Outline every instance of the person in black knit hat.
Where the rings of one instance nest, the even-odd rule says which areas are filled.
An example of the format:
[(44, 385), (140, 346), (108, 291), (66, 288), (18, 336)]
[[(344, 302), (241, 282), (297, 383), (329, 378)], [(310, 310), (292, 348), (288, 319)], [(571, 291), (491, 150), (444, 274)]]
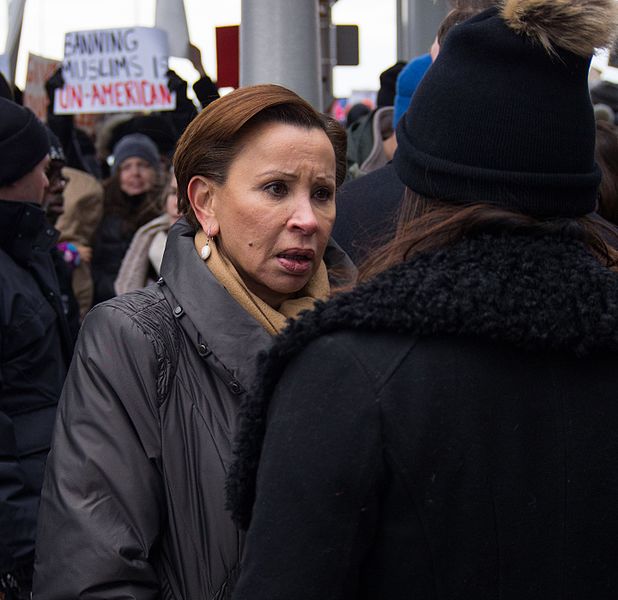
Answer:
[(38, 505), (57, 403), (72, 353), (72, 340), (65, 317), (51, 253), (58, 234), (47, 222), (42, 205), (47, 187), (50, 145), (45, 127), (32, 112), (4, 98), (0, 98), (0, 491), (0, 598), (28, 598), (31, 587)]
[(400, 127), (394, 167), (407, 188), (403, 211), (393, 243), (375, 252), (357, 287), (320, 305), (289, 326), (260, 363), (260, 384), (241, 407), (240, 431), (227, 485), (229, 507), (236, 522), (248, 529), (241, 575), (232, 600), (454, 599), (542, 600), (564, 598), (618, 598), (618, 404), (618, 253), (605, 244), (593, 213), (601, 175), (594, 161), (595, 124), (586, 82), (592, 51), (611, 42), (618, 27), (618, 4), (613, 0), (507, 0), (450, 30)]
[[(350, 180), (337, 192), (337, 218), (333, 232), (333, 236), (354, 262), (359, 266), (378, 247), (391, 240), (395, 232), (397, 212), (401, 204), (404, 190), (404, 185), (393, 168), (393, 164), (391, 160), (387, 164), (366, 174), (361, 178)], [(451, 29), (472, 16), (496, 4), (497, 0), (451, 0), (452, 8), (439, 26), (432, 49), (433, 60), (439, 52), (442, 41)], [(395, 98), (393, 123), (396, 125), (408, 107), (402, 109), (399, 103), (400, 98)], [(410, 62), (398, 78), (399, 88), (402, 83), (401, 79), (410, 67)], [(419, 80), (414, 83), (414, 90), (418, 86)], [(419, 79), (418, 71), (414, 78)], [(422, 74), (428, 69), (424, 68)]]

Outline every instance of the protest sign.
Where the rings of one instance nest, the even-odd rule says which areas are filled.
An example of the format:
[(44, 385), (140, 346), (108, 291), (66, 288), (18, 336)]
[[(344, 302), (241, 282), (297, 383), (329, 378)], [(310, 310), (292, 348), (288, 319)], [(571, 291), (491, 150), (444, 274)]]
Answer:
[(14, 82), (15, 73), (25, 7), (25, 0), (6, 0), (2, 2), (0, 6), (5, 9), (2, 18), (7, 24), (6, 37), (4, 44), (3, 56), (0, 62), (2, 63), (1, 68), (4, 75), (8, 82)]
[(11, 81), (11, 75), (10, 58), (8, 54), (0, 54), (0, 72), (8, 82)]
[(45, 88), (45, 83), (53, 74), (60, 65), (60, 61), (43, 57), (30, 53), (28, 56), (28, 62), (26, 84), (24, 89), (23, 104), (34, 112), (38, 118), (45, 122), (47, 115), (47, 108), (49, 101)]
[(170, 56), (185, 58), (189, 58), (189, 35), (185, 9), (184, 0), (156, 0), (155, 27), (166, 31), (168, 35), (169, 49)]
[(169, 91), (165, 74), (168, 68), (168, 46), (166, 33), (158, 29), (138, 27), (72, 32), (66, 34), (63, 67), (64, 87), (56, 91), (54, 110), (55, 114), (103, 113), (138, 111), (151, 111), (174, 110), (176, 101), (175, 94)]

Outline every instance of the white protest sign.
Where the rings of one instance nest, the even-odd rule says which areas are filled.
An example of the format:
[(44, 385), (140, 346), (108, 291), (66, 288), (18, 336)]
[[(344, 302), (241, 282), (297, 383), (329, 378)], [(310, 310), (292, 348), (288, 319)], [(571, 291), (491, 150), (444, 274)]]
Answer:
[[(21, 34), (23, 18), (25, 6), (25, 0), (5, 0), (3, 9), (6, 16), (2, 16), (3, 24), (6, 23), (6, 29), (5, 33), (6, 37), (3, 54), (2, 63), (2, 71), (7, 81), (13, 82), (14, 78)], [(5, 29), (3, 26), (3, 33)]]
[(66, 34), (63, 66), (64, 88), (56, 90), (54, 110), (56, 114), (103, 113), (138, 111), (153, 111), (174, 110), (176, 102), (175, 94), (169, 91), (165, 74), (168, 68), (168, 51), (167, 34), (163, 31), (151, 28), (134, 27), (113, 29), (70, 32)]
[(169, 44), (170, 56), (185, 58), (189, 58), (189, 35), (185, 9), (184, 0), (156, 0), (155, 27), (167, 31)]

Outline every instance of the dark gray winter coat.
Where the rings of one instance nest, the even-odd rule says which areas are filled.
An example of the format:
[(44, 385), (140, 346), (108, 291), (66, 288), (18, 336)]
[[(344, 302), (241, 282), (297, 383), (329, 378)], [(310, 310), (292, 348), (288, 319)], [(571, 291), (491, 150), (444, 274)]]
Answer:
[(166, 282), (113, 299), (94, 308), (86, 319), (62, 397), (42, 500), (34, 592), (38, 600), (103, 599), (138, 599), (211, 600), (228, 598), (237, 573), (243, 540), (224, 508), (224, 485), (240, 399), (252, 383), (256, 354), (270, 345), (272, 337), (225, 290), (203, 264), (194, 249), (192, 231), (182, 220), (170, 232), (161, 272)]

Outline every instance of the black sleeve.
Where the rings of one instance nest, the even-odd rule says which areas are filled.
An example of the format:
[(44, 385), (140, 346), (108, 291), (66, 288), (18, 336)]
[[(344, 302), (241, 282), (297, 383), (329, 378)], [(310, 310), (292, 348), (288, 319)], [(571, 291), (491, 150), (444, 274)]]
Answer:
[(130, 244), (130, 239), (124, 239), (121, 234), (122, 220), (116, 215), (104, 215), (95, 233), (93, 241), (93, 254), (91, 266), (94, 289), (93, 305), (115, 297), (116, 293), (114, 286), (123, 259)]
[(208, 75), (204, 75), (193, 84), (193, 89), (200, 103), (202, 108), (204, 108), (209, 104), (220, 97), (217, 86)]
[(325, 337), (311, 344), (286, 369), (275, 391), (269, 412), (268, 424), (258, 474), (256, 498), (238, 585), (233, 600), (314, 600), (320, 598), (335, 600), (355, 597), (362, 563), (375, 532), (383, 468), (379, 409), (374, 390), (362, 366), (334, 337)]
[(156, 571), (152, 563), (154, 549), (158, 543), (164, 512), (164, 496), (158, 462), (160, 455), (157, 388), (158, 360), (153, 345), (134, 320), (117, 307), (103, 305), (92, 310), (85, 321), (60, 401), (52, 448), (49, 455), (41, 502), (35, 564), (34, 597), (40, 600), (69, 600), (79, 598), (153, 600), (159, 598), (159, 585)]
[(178, 138), (188, 125), (197, 114), (196, 108), (192, 101), (187, 97), (187, 82), (181, 78), (172, 70), (168, 70), (167, 74), (169, 91), (176, 93), (176, 107), (173, 111), (169, 111), (162, 113), (164, 117), (169, 118)]
[[(32, 567), (34, 556), (34, 545), (35, 541), (37, 512), (39, 499), (37, 494), (26, 484), (26, 477), (20, 464), (13, 424), (10, 416), (0, 410), (0, 572), (7, 571), (22, 567)], [(0, 375), (0, 397), (2, 389), (1, 373)]]

